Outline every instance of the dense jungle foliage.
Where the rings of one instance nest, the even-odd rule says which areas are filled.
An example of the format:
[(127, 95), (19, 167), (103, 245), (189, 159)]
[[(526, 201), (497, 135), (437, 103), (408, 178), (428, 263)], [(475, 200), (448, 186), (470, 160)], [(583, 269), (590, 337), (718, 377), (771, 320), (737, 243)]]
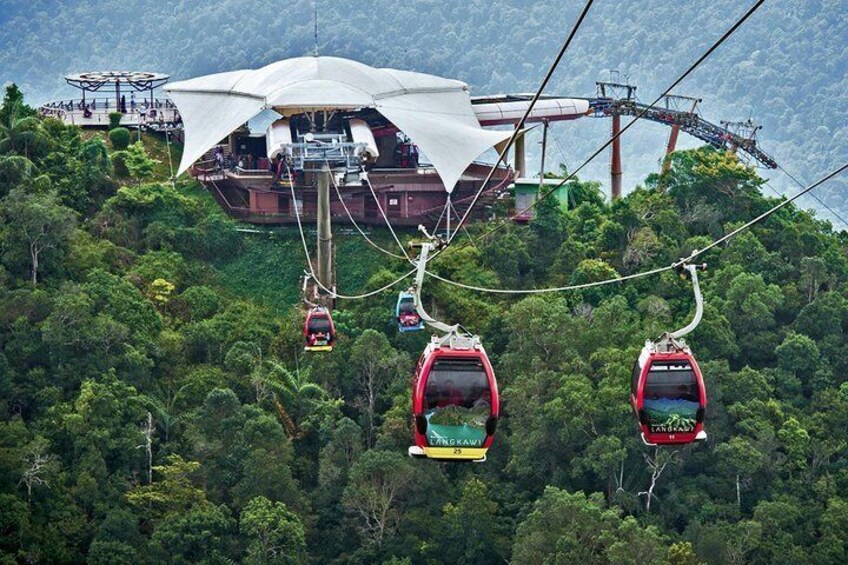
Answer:
[[(96, 4), (50, 0), (4, 0), (0, 15), (0, 78), (16, 82), (37, 102), (79, 95), (61, 79), (66, 73), (121, 68), (167, 72), (176, 80), (242, 68), (255, 68), (283, 59), (313, 52), (313, 0), (295, 0), (279, 6), (260, 0), (183, 0), (165, 3), (148, 0), (100, 0)], [(843, 0), (786, 0), (766, 3), (676, 91), (701, 98), (702, 115), (714, 122), (752, 119), (764, 127), (759, 133), (760, 146), (805, 184), (825, 174), (848, 153), (848, 21)], [(318, 1), (320, 54), (356, 59), (370, 65), (426, 72), (467, 81), (475, 94), (534, 92), (585, 2), (574, 0), (424, 0)], [(609, 80), (608, 68), (621, 72), (611, 78), (638, 85), (637, 96), (648, 103), (664, 90), (754, 3), (734, 0), (622, 0), (595, 2), (546, 92), (579, 97), (595, 96), (595, 80)], [(642, 123), (632, 129), (622, 144), (625, 192), (629, 192), (650, 173), (658, 170), (668, 130), (658, 124)], [(575, 166), (591, 154), (609, 135), (609, 120), (585, 119), (552, 126), (551, 156)], [(821, 198), (848, 218), (847, 184), (840, 178), (818, 192)], [(793, 193), (799, 188), (778, 171), (763, 172), (777, 191)], [(596, 159), (583, 175), (608, 184), (608, 160)], [(695, 148), (699, 142), (685, 135), (680, 138), (680, 148)], [(814, 199), (804, 198), (801, 206), (821, 208)], [(528, 142), (528, 149), (538, 152), (537, 144)]]
[[(15, 86), (7, 88), (0, 115), (0, 560), (4, 563), (498, 563), (844, 563), (848, 557), (848, 343), (846, 234), (790, 205), (704, 257), (711, 269), (702, 277), (707, 313), (690, 341), (699, 358), (709, 390), (706, 443), (680, 448), (647, 448), (641, 443), (628, 403), (630, 368), (644, 340), (685, 323), (693, 308), (691, 286), (672, 273), (578, 292), (519, 298), (484, 295), (429, 281), (424, 296), (430, 311), (480, 332), (495, 366), (502, 394), (502, 420), (487, 464), (468, 465), (411, 460), (410, 380), (427, 336), (397, 334), (391, 292), (370, 300), (342, 302), (335, 316), (340, 337), (333, 353), (303, 355), (296, 280), (305, 262), (294, 233), (243, 234), (194, 181), (166, 182), (167, 147), (153, 136), (116, 151), (103, 132), (88, 132), (36, 117)], [(572, 181), (567, 212), (546, 199), (529, 226), (509, 225), (472, 246), (464, 237), (430, 265), (437, 273), (462, 282), (499, 287), (528, 287), (593, 281), (665, 266), (777, 203), (761, 194), (762, 179), (730, 155), (704, 148), (676, 153), (668, 175), (650, 177), (627, 197), (608, 205), (593, 182)], [(377, 288), (409, 268), (352, 236), (339, 236), (338, 271), (342, 291)], [(469, 228), (476, 237), (492, 226), (488, 223)]]

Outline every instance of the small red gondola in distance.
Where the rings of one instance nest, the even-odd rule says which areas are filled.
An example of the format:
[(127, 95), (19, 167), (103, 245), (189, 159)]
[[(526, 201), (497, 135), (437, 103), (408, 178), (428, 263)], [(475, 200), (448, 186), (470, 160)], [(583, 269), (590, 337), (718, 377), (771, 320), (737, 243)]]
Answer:
[(499, 414), (499, 397), (494, 371), (478, 337), (452, 334), (444, 337), (434, 337), (419, 359), (413, 383), (413, 413), (415, 446), (410, 447), (409, 452), (411, 456), (442, 460), (485, 462), (487, 450), (492, 444)]
[(304, 325), (304, 338), (305, 342), (304, 347), (304, 351), (332, 351), (335, 338), (335, 328), (329, 311), (321, 306), (316, 306), (309, 310)]
[(685, 345), (668, 352), (657, 351), (657, 344), (649, 342), (642, 351), (634, 368), (632, 378), (631, 403), (641, 428), (643, 441), (650, 445), (679, 445), (705, 439), (704, 419), (707, 402), (706, 390), (700, 369), (694, 357)]

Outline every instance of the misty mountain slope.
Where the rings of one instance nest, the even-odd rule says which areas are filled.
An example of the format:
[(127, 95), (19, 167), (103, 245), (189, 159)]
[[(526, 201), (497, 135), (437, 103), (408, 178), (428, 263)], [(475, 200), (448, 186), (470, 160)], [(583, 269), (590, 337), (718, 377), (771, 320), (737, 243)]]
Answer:
[[(176, 3), (105, 1), (78, 6), (52, 1), (4, 1), (0, 32), (0, 79), (18, 82), (33, 103), (73, 94), (61, 78), (68, 72), (115, 68), (149, 69), (169, 72), (174, 79), (260, 65), (313, 50), (313, 1), (298, 0), (281, 9), (257, 0)], [(836, 167), (848, 152), (848, 20), (842, 0), (767, 3), (678, 89), (679, 93), (702, 97), (702, 114), (712, 121), (753, 119), (762, 125), (760, 145), (803, 182), (811, 182)], [(415, 0), (401, 3), (379, 0), (371, 2), (319, 2), (319, 52), (356, 59), (368, 64), (428, 72), (467, 81), (475, 94), (534, 91), (581, 8), (581, 2), (480, 0), (465, 2)], [(637, 86), (640, 100), (652, 101), (748, 8), (733, 0), (664, 2), (662, 0), (595, 3), (547, 91), (574, 96), (594, 96), (595, 82), (613, 68)], [(626, 191), (657, 169), (667, 134), (667, 129), (645, 123), (628, 132), (623, 143)], [(549, 162), (566, 161), (576, 167), (608, 136), (608, 120), (586, 120), (553, 126), (560, 143), (552, 143)], [(817, 194), (848, 215), (844, 179), (820, 188)], [(585, 177), (607, 177), (608, 156), (600, 156), (587, 168)], [(781, 172), (767, 172), (777, 190), (793, 192), (797, 189)], [(698, 141), (681, 137), (681, 148), (697, 146)], [(816, 204), (805, 198), (803, 208)]]

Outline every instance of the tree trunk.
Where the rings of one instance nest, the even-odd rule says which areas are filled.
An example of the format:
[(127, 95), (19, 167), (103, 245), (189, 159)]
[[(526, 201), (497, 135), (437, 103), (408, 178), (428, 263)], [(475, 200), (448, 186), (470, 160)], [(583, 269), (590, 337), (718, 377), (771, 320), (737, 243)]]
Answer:
[(152, 484), (152, 436), (154, 428), (153, 423), (152, 413), (148, 411), (147, 414), (148, 418), (147, 427), (145, 431), (146, 439), (146, 448), (148, 464), (148, 485)]
[(740, 481), (740, 477), (738, 473), (736, 475), (736, 490), (737, 506), (740, 510), (741, 508), (741, 498)]
[(276, 394), (274, 394), (274, 399), (275, 407), (279, 416), (283, 422), (286, 429), (291, 439), (295, 440), (301, 438), (301, 432), (278, 398)]
[(368, 420), (367, 443), (369, 450), (373, 445), (373, 427), (374, 423), (375, 401), (374, 387), (373, 370), (369, 374), (367, 381), (368, 409)]
[(34, 289), (37, 287), (37, 277), (39, 265), (39, 250), (35, 247), (31, 245), (30, 248), (32, 267), (31, 271), (32, 275), (31, 281)]

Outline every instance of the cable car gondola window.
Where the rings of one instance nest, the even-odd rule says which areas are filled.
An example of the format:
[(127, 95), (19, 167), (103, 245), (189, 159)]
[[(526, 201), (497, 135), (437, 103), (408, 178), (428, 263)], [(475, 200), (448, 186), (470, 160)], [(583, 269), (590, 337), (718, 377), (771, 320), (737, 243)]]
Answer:
[(410, 298), (405, 298), (400, 301), (399, 309), (401, 313), (411, 313), (415, 312), (415, 308), (414, 299)]
[(688, 363), (673, 362), (667, 363), (654, 362), (649, 369), (644, 387), (644, 407), (649, 418), (649, 427), (652, 432), (689, 432), (695, 429), (697, 412), (700, 405), (698, 381), (692, 366)]
[(326, 317), (322, 317), (316, 316), (317, 317), (312, 317), (309, 323), (309, 331), (313, 333), (329, 333), (331, 328), (330, 321)]
[(453, 359), (435, 361), (428, 377), (425, 392), (425, 416), (428, 422), (426, 435), (428, 444), (432, 446), (454, 446), (481, 447), (486, 438), (485, 424), (491, 413), (491, 391), (486, 373), (482, 363), (476, 360), (466, 361)]

